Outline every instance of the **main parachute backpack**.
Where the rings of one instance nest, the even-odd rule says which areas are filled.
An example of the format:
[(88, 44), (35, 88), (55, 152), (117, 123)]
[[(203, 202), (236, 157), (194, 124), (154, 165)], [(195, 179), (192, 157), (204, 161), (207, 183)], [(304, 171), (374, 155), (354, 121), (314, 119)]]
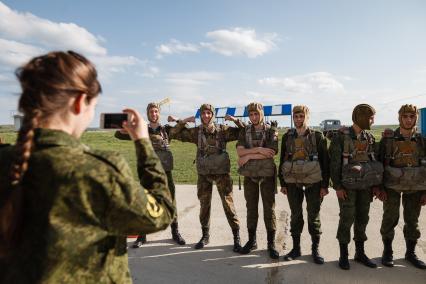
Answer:
[(211, 145), (207, 140), (206, 136), (203, 132), (203, 127), (199, 125), (198, 137), (196, 165), (198, 174), (205, 175), (226, 174), (230, 172), (230, 161), (228, 153), (226, 151), (226, 142), (223, 136), (223, 125), (215, 125), (216, 131), (215, 141), (215, 145)]
[(346, 189), (355, 190), (362, 190), (371, 188), (372, 186), (379, 185), (382, 183), (384, 169), (382, 163), (375, 160), (374, 151), (374, 139), (370, 133), (365, 133), (367, 139), (363, 140), (353, 140), (349, 132), (349, 128), (344, 128), (340, 130), (342, 132), (344, 141), (343, 157), (342, 176), (342, 184)]
[(158, 134), (150, 134), (150, 138), (154, 149), (160, 160), (165, 171), (169, 171), (173, 170), (173, 157), (172, 153), (169, 148), (169, 140), (167, 132), (164, 126), (160, 125), (160, 133)]
[(311, 184), (319, 182), (322, 180), (321, 170), (318, 158), (318, 154), (316, 140), (314, 131), (309, 130), (308, 135), (296, 138), (296, 129), (289, 129), (287, 135), (286, 147), (287, 149), (286, 157), (281, 169), (286, 183), (307, 184)]
[(383, 136), (385, 140), (385, 160), (384, 183), (385, 187), (401, 192), (404, 191), (421, 191), (426, 190), (426, 160), (424, 156), (424, 141), (420, 134), (416, 134), (413, 139), (407, 140), (397, 141), (394, 132), (387, 128), (384, 132)]
[[(255, 160), (249, 160), (248, 162), (238, 169), (238, 173), (243, 176), (248, 177), (272, 177), (276, 175), (276, 166), (272, 157), (267, 159)], [(260, 131), (254, 130), (254, 126), (250, 125), (246, 126), (245, 130), (246, 138), (246, 145), (248, 148), (259, 147), (265, 147), (267, 139), (271, 139), (271, 137), (268, 137), (268, 133), (270, 130), (271, 126), (267, 124), (264, 124), (264, 128)]]

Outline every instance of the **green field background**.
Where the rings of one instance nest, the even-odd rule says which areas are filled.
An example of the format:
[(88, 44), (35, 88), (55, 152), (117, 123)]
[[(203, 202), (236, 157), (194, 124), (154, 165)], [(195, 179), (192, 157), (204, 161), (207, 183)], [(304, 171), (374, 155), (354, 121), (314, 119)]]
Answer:
[[(114, 138), (114, 131), (88, 131), (83, 134), (82, 139), (83, 143), (93, 148), (102, 150), (115, 151), (123, 155), (128, 162), (133, 171), (135, 177), (137, 179), (135, 150), (132, 141), (124, 141)], [(172, 139), (171, 145), (171, 149), (173, 153), (175, 162), (173, 174), (175, 183), (180, 184), (196, 184), (197, 176), (194, 162), (196, 151), (196, 145), (191, 143), (183, 143)], [(237, 163), (237, 157), (235, 147), (236, 141), (228, 143), (227, 148), (231, 161), (231, 174), (235, 185), (238, 184)], [(0, 128), (0, 136), (8, 143), (14, 143), (17, 133), (12, 131)], [(396, 126), (375, 126), (372, 131), (378, 142), (379, 138), (380, 139), (382, 131), (386, 128), (396, 128)], [(276, 155), (275, 159), (277, 164), (279, 163), (279, 155)], [(280, 130), (280, 140), (285, 130)]]

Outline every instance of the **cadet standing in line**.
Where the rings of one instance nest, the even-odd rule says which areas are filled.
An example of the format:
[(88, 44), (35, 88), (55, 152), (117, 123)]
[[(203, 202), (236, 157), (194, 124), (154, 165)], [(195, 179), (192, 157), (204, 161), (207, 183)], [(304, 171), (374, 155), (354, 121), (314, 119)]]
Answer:
[[(203, 104), (200, 108), (201, 124), (194, 128), (190, 128), (186, 127), (186, 122), (195, 122), (195, 117), (190, 117), (178, 122), (176, 128), (175, 138), (184, 142), (189, 142), (197, 145), (196, 164), (198, 176), (197, 185), (197, 193), (200, 204), (200, 220), (202, 232), (202, 236), (199, 242), (195, 245), (195, 249), (200, 249), (209, 243), (210, 216), (213, 182), (215, 182), (217, 187), (228, 222), (232, 230), (234, 241), (233, 251), (237, 252), (241, 249), (239, 231), (239, 223), (235, 209), (233, 200), (232, 187), (232, 180), (230, 176), (230, 162), (226, 147), (226, 142), (237, 140), (240, 129), (244, 124), (239, 120), (231, 116), (225, 118), (234, 122), (239, 127), (231, 127), (214, 123), (215, 108), (209, 104)], [(170, 120), (177, 120), (171, 117)]]
[(329, 148), (331, 181), (336, 192), (338, 198), (340, 210), (340, 217), (337, 234), (337, 238), (340, 246), (340, 253), (339, 264), (340, 268), (347, 270), (351, 268), (348, 259), (348, 245), (350, 241), (350, 230), (354, 223), (354, 238), (356, 247), (355, 260), (371, 268), (375, 268), (378, 266), (366, 256), (364, 249), (364, 244), (367, 239), (365, 231), (369, 220), (369, 211), (372, 200), (372, 187), (377, 187), (381, 184), (383, 175), (383, 167), (381, 163), (376, 161), (375, 152), (375, 140), (373, 135), (365, 130), (370, 130), (371, 126), (374, 122), (374, 118), (375, 112), (374, 108), (367, 104), (360, 104), (355, 107), (352, 114), (353, 125), (348, 128), (342, 128), (337, 135), (333, 137)]
[(417, 107), (412, 105), (402, 105), (399, 111), (399, 126), (394, 132), (390, 129), (386, 129), (380, 143), (379, 159), (384, 165), (385, 169), (384, 182), (384, 190), (375, 192), (378, 198), (383, 201), (383, 218), (380, 232), (381, 232), (384, 248), (382, 258), (382, 264), (389, 267), (394, 265), (393, 258), (392, 243), (395, 233), (394, 229), (397, 225), (399, 220), (400, 204), (402, 195), (402, 201), (404, 220), (405, 225), (403, 230), (406, 243), (406, 250), (405, 259), (411, 263), (416, 267), (422, 269), (426, 269), (426, 264), (418, 258), (415, 252), (415, 248), (417, 241), (420, 237), (420, 233), (418, 221), (422, 206), (426, 205), (426, 142), (420, 133), (416, 133), (416, 123), (419, 115)]
[(304, 224), (302, 203), (305, 195), (307, 204), (308, 228), (312, 241), (312, 256), (315, 263), (323, 265), (324, 261), (318, 250), (321, 233), (320, 210), (323, 197), (328, 194), (329, 178), (329, 162), (326, 139), (320, 131), (316, 131), (308, 127), (309, 114), (309, 110), (307, 106), (300, 105), (293, 107), (293, 120), (296, 128), (289, 129), (283, 136), (282, 141), (279, 171), (279, 177), (281, 185), (281, 192), (287, 196), (291, 212), (291, 234), (293, 241), (293, 248), (288, 254), (284, 256), (284, 260), (293, 260), (301, 256), (300, 239)]
[[(149, 103), (146, 110), (149, 122), (148, 127), (149, 134), (152, 145), (162, 164), (167, 176), (168, 185), (172, 196), (174, 206), (176, 207), (175, 186), (172, 175), (173, 165), (173, 158), (172, 153), (169, 148), (171, 139), (173, 139), (173, 128), (169, 125), (160, 125), (160, 105), (157, 103)], [(172, 238), (177, 244), (182, 245), (186, 243), (180, 234), (178, 228), (177, 213), (171, 224), (171, 228)], [(142, 233), (138, 237), (134, 243), (132, 248), (140, 248), (147, 242), (146, 234)], [(129, 135), (122, 131), (118, 131), (114, 134), (117, 138), (125, 140), (130, 139)]]
[(262, 104), (258, 103), (250, 103), (247, 107), (247, 111), (251, 122), (240, 134), (237, 144), (237, 153), (239, 157), (238, 163), (240, 167), (238, 172), (244, 176), (244, 195), (246, 200), (247, 214), (248, 241), (242, 249), (241, 254), (247, 254), (257, 248), (256, 234), (258, 218), (259, 190), (262, 197), (264, 216), (264, 221), (267, 232), (267, 245), (269, 254), (272, 259), (279, 259), (279, 254), (275, 247), (276, 219), (274, 210), (275, 208), (275, 196), (277, 187), (276, 182), (276, 167), (273, 157), (278, 153), (278, 132), (276, 128), (276, 123), (272, 126), (264, 122), (264, 113)]
[(147, 125), (137, 111), (130, 109), (124, 110), (131, 115), (129, 121), (123, 125), (134, 141), (138, 163), (138, 171), (141, 185), (136, 182), (126, 161), (118, 153), (93, 150), (81, 143), (79, 139), (92, 120), (101, 88), (95, 68), (86, 58), (72, 51), (64, 52), (53, 52), (35, 58), (16, 71), (22, 90), (19, 102), (19, 109), (25, 116), (15, 145), (0, 148), (0, 283), (131, 283), (126, 246), (126, 235), (141, 232), (155, 232), (166, 228), (174, 217), (175, 211), (167, 184), (167, 178), (149, 140)]

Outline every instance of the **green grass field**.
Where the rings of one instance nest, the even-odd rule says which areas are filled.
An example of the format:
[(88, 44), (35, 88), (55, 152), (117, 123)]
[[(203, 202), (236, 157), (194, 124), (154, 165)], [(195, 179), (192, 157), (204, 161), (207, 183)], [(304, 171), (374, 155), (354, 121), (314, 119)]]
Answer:
[[(196, 145), (191, 143), (183, 143), (172, 139), (171, 145), (171, 149), (173, 153), (175, 162), (173, 174), (175, 182), (178, 184), (196, 184), (197, 176), (194, 162), (196, 151)], [(89, 131), (84, 133), (82, 140), (83, 142), (93, 148), (104, 150), (115, 151), (121, 153), (129, 163), (136, 178), (136, 160), (134, 147), (132, 141), (124, 141), (114, 138), (112, 131)], [(237, 157), (235, 147), (236, 142), (230, 142), (227, 147), (231, 161), (231, 174), (235, 185), (238, 184), (237, 163), (236, 164)], [(4, 132), (0, 132), (0, 136), (8, 143), (14, 143), (16, 136), (16, 132), (6, 131)], [(373, 128), (373, 133), (378, 141), (381, 137), (381, 133), (386, 127), (394, 128), (397, 126), (378, 126)], [(275, 159), (277, 164), (279, 163), (279, 155), (276, 155)], [(281, 132), (279, 137), (281, 137), (283, 133)]]

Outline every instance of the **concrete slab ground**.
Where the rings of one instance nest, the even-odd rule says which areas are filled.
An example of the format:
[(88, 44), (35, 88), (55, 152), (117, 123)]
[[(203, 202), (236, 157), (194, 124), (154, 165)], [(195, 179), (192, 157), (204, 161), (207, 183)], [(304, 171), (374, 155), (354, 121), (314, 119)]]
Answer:
[[(225, 217), (219, 196), (214, 186), (211, 214), (210, 244), (200, 251), (192, 248), (200, 240), (201, 232), (198, 216), (199, 208), (195, 185), (177, 185), (177, 201), (180, 232), (187, 242), (186, 246), (177, 246), (171, 239), (170, 229), (154, 234), (148, 235), (148, 242), (143, 248), (137, 249), (129, 248), (129, 263), (134, 283), (356, 283), (417, 284), (426, 283), (426, 271), (414, 268), (404, 260), (405, 244), (402, 231), (403, 221), (398, 223), (393, 247), (394, 251), (395, 268), (383, 267), (380, 262), (383, 247), (379, 230), (382, 218), (382, 203), (375, 199), (371, 205), (370, 220), (367, 230), (366, 254), (380, 265), (378, 269), (371, 269), (353, 261), (354, 251), (354, 242), (350, 244), (349, 250), (351, 270), (345, 271), (338, 268), (339, 247), (335, 237), (337, 229), (339, 209), (335, 192), (330, 188), (330, 193), (324, 200), (321, 212), (323, 234), (321, 239), (320, 250), (326, 261), (324, 265), (313, 264), (310, 254), (310, 237), (307, 231), (306, 212), (304, 217), (305, 225), (301, 240), (302, 250), (302, 257), (295, 261), (287, 262), (281, 257), (291, 249), (292, 241), (289, 232), (290, 211), (286, 197), (280, 193), (276, 195), (277, 237), (276, 243), (280, 253), (280, 261), (270, 261), (266, 249), (266, 233), (263, 221), (262, 206), (260, 201), (259, 208), (259, 219), (257, 236), (259, 249), (248, 255), (240, 255), (232, 252), (232, 233)], [(241, 227), (242, 245), (247, 241), (246, 212), (243, 190), (239, 191), (238, 187), (234, 187), (234, 200)], [(424, 206), (420, 218), (421, 237), (416, 252), (420, 258), (426, 261), (426, 209)]]

